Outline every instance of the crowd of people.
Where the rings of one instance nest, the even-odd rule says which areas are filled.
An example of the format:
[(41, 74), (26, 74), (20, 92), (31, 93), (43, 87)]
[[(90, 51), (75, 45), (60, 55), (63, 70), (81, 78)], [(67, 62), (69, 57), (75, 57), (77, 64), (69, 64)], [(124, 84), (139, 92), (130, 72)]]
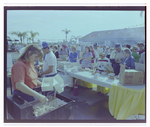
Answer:
[[(20, 96), (24, 99), (28, 101), (33, 101), (34, 99), (38, 99), (39, 101), (44, 102), (48, 101), (46, 97), (45, 98), (46, 93), (43, 95), (33, 90), (36, 86), (41, 86), (41, 82), (37, 80), (37, 77), (40, 76), (44, 75), (46, 77), (53, 77), (58, 74), (57, 73), (57, 61), (64, 57), (67, 58), (66, 61), (74, 62), (78, 62), (80, 63), (82, 68), (85, 68), (94, 69), (99, 73), (103, 73), (112, 72), (116, 74), (114, 75), (118, 75), (120, 71), (120, 65), (124, 65), (126, 69), (135, 69), (135, 62), (145, 64), (145, 52), (144, 43), (139, 43), (136, 45), (132, 45), (134, 46), (129, 45), (121, 46), (121, 44), (117, 43), (113, 46), (99, 46), (97, 42), (92, 45), (86, 45), (84, 46), (79, 44), (75, 45), (68, 45), (68, 46), (64, 44), (62, 46), (56, 45), (49, 46), (47, 42), (42, 42), (42, 46), (40, 47), (37, 45), (32, 44), (25, 47), (24, 48), (20, 53), (20, 55), (17, 62), (13, 65), (11, 72), (11, 81), (14, 89), (13, 94), (16, 94)], [(43, 68), (43, 72), (39, 72), (38, 70), (40, 66), (44, 67)], [(39, 65), (38, 66), (38, 62), (43, 60), (43, 65)]]
[(80, 65), (81, 63), (82, 68), (88, 68), (93, 69), (95, 68), (98, 72), (102, 73), (100, 72), (108, 71), (107, 67), (110, 66), (113, 68), (113, 73), (114, 71), (115, 75), (118, 75), (120, 71), (120, 65), (125, 65), (125, 68), (128, 69), (135, 69), (135, 62), (145, 64), (145, 47), (144, 43), (139, 43), (136, 45), (128, 45), (130, 44), (122, 45), (118, 43), (117, 42), (114, 46), (98, 45), (98, 43), (94, 43), (93, 45), (86, 45), (84, 46), (79, 44), (70, 46), (71, 45), (61, 45), (63, 46), (56, 49), (55, 48), (59, 46), (55, 45), (51, 47), (54, 47), (52, 48), (54, 52), (57, 50), (57, 55), (55, 52), (56, 57), (58, 58), (64, 56), (70, 58), (67, 60), (71, 62), (75, 62), (79, 61)]

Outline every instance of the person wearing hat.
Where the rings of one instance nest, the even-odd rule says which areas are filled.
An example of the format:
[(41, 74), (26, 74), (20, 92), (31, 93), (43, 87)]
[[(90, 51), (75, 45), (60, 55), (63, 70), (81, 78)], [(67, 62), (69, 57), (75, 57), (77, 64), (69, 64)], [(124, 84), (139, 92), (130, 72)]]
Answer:
[(96, 59), (94, 61), (95, 64), (96, 62), (99, 57), (99, 55), (102, 51), (98, 48), (98, 44), (96, 43), (93, 44), (95, 57)]
[(45, 75), (45, 77), (52, 77), (56, 75), (57, 73), (57, 60), (55, 54), (54, 55), (53, 51), (51, 51), (47, 43), (48, 42), (42, 42), (42, 49), (44, 54), (46, 54), (45, 57), (45, 59), (43, 63), (43, 72), (38, 75), (40, 76)]
[(66, 48), (68, 47), (66, 45), (62, 45), (62, 47), (60, 51), (59, 56), (61, 58), (65, 58), (69, 56), (69, 54)]
[(115, 46), (115, 50), (111, 52), (110, 57), (110, 61), (112, 64), (112, 66), (114, 70), (115, 75), (118, 75), (120, 71), (120, 64), (124, 58), (125, 57), (124, 54), (123, 50), (121, 49), (121, 45), (118, 43), (116, 43)]

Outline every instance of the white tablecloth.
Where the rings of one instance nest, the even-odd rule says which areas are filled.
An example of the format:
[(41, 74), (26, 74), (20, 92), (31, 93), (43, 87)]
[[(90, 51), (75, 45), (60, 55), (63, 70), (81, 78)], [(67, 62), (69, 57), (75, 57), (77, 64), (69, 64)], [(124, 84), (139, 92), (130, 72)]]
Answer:
[[(110, 88), (112, 84), (120, 85), (122, 86), (124, 85), (120, 84), (118, 79), (110, 79), (109, 80), (108, 75), (101, 75), (97, 78), (94, 78), (94, 74), (93, 76), (92, 73), (88, 71), (79, 71), (75, 73), (71, 72), (71, 69), (67, 69), (65, 72), (69, 73), (72, 77), (83, 80), (84, 81), (95, 84), (99, 86)], [(130, 89), (134, 89), (141, 90), (144, 86), (145, 88), (145, 84), (137, 86), (123, 86)]]

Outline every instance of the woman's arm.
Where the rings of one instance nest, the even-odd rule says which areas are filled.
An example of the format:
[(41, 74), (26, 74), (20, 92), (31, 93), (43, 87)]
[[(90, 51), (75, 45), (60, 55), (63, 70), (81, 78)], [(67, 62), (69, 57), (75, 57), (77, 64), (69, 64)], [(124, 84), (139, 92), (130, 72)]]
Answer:
[(124, 62), (126, 58), (124, 58), (121, 63), (122, 64), (124, 64)]
[(85, 60), (89, 60), (93, 57), (91, 56), (88, 57), (83, 59)]
[(131, 59), (130, 64), (131, 65), (126, 65), (126, 68), (129, 69), (135, 69), (135, 59)]
[(86, 58), (83, 59), (85, 60), (90, 60), (92, 57), (92, 53), (90, 52), (88, 57)]
[(16, 82), (15, 84), (17, 89), (26, 94), (37, 98), (40, 102), (44, 103), (48, 101), (48, 99), (44, 96), (33, 90), (26, 85), (22, 82)]
[(79, 54), (75, 53), (75, 57), (74, 60), (78, 59), (77, 58), (77, 55)]
[(83, 59), (83, 53), (81, 51), (80, 59)]
[(37, 81), (37, 85), (40, 86), (42, 85), (42, 82), (38, 80)]
[(72, 56), (72, 53), (70, 53), (69, 58), (70, 60)]
[(130, 69), (135, 69), (135, 59), (131, 59), (131, 65)]

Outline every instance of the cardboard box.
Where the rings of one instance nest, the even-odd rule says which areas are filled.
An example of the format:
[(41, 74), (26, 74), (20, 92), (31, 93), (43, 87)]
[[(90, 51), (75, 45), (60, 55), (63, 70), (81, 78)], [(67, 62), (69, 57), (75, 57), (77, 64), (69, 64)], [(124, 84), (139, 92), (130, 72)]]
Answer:
[(137, 63), (135, 61), (135, 69), (138, 70), (144, 71), (144, 80), (143, 82), (145, 85), (146, 81), (145, 68), (145, 64)]
[(57, 74), (56, 76), (52, 77), (44, 77), (42, 83), (41, 87), (42, 91), (50, 91), (54, 90), (53, 88), (54, 86), (57, 92), (58, 90), (58, 93), (60, 93), (64, 91), (64, 82), (62, 78)]
[(75, 62), (71, 62), (63, 61), (58, 61), (58, 65), (57, 63), (58, 67), (58, 69), (63, 70), (69, 69), (75, 66), (79, 66), (79, 63)]
[(125, 69), (123, 73), (122, 71), (119, 76), (121, 77), (119, 77), (119, 81), (122, 85), (126, 86), (139, 85), (143, 85), (144, 76), (144, 72), (139, 70), (131, 69)]

